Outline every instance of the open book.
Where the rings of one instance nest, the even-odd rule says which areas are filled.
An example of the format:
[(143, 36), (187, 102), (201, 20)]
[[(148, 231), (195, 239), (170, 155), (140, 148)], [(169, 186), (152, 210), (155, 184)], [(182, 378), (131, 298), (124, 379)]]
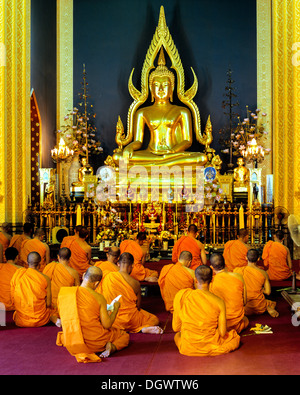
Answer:
[(113, 307), (115, 302), (118, 301), (119, 301), (119, 300), (122, 296), (123, 295), (119, 295), (109, 304), (107, 304), (107, 311), (112, 311), (114, 307)]

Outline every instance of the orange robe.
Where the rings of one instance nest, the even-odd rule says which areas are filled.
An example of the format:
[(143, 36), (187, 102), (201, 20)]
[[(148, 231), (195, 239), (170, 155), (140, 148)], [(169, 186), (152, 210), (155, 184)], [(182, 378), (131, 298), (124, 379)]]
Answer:
[(264, 262), (264, 266), (268, 268), (267, 272), (270, 280), (278, 280), (276, 281), (284, 280), (288, 278), (292, 275), (292, 271), (289, 267), (287, 263), (287, 257), (288, 253), (285, 247), (280, 243), (269, 240), (265, 245), (263, 251), (262, 258)]
[(55, 316), (59, 317), (57, 306), (57, 299), (59, 291), (61, 287), (70, 287), (74, 285), (75, 281), (74, 277), (73, 277), (63, 265), (57, 262), (52, 262), (44, 267), (43, 273), (49, 277), (51, 281), (51, 298), (52, 296), (51, 305), (51, 315), (55, 315)]
[(129, 335), (125, 332), (116, 328), (104, 329), (100, 321), (100, 307), (98, 302), (92, 294), (84, 287), (62, 287), (58, 296), (58, 304), (62, 325), (63, 331), (58, 333), (57, 337), (56, 344), (60, 346), (65, 346), (71, 355), (75, 356), (78, 362), (101, 362), (101, 359), (94, 353), (104, 351), (107, 343), (110, 342), (114, 344), (117, 350), (124, 348), (129, 344)]
[(239, 333), (245, 328), (245, 324), (243, 318), (245, 314), (244, 309), (244, 301), (243, 299), (244, 285), (242, 281), (234, 276), (230, 274), (225, 272), (221, 272), (216, 274), (213, 278), (213, 280), (210, 285), (210, 291), (221, 298), (225, 302), (226, 308), (226, 314), (227, 326), (228, 330), (235, 329)]
[(157, 271), (151, 270), (147, 268), (145, 268), (143, 264), (144, 256), (144, 252), (141, 247), (136, 241), (132, 240), (124, 240), (120, 245), (120, 249), (121, 255), (123, 252), (127, 252), (132, 254), (134, 258), (134, 263), (133, 268), (131, 274), (132, 277), (139, 281), (144, 281), (146, 277), (153, 276), (158, 277), (158, 275)]
[(0, 244), (2, 244), (3, 248), (3, 255), (1, 258), (0, 256), (1, 262), (6, 262), (5, 254), (5, 250), (9, 247), (10, 242), (10, 238), (9, 240), (1, 231), (0, 234)]
[(64, 237), (60, 246), (60, 248), (67, 247), (68, 243), (69, 243), (73, 240), (79, 237), (77, 235), (73, 235), (71, 236), (66, 236)]
[(68, 238), (68, 240), (64, 243), (64, 247), (70, 248), (71, 252), (71, 256), (69, 261), (69, 265), (73, 268), (79, 273), (80, 279), (81, 279), (83, 275), (86, 271), (90, 265), (90, 261), (88, 256), (85, 250), (79, 245), (77, 241), (77, 237), (75, 238)]
[(102, 278), (100, 283), (95, 290), (97, 292), (101, 294), (102, 294), (102, 284), (103, 280), (108, 273), (113, 272), (117, 272), (118, 270), (111, 262), (107, 261), (97, 261), (94, 266), (99, 267), (102, 271)]
[(26, 268), (28, 268), (27, 258), (29, 253), (34, 252), (40, 253), (41, 259), (39, 271), (41, 271), (42, 272), (46, 265), (46, 248), (44, 244), (44, 243), (39, 240), (34, 238), (35, 239), (28, 239), (24, 240), (21, 246), (20, 259), (23, 262), (20, 264)]
[(0, 302), (4, 304), (6, 311), (11, 311), (15, 309), (11, 297), (11, 288), (10, 283), (13, 276), (18, 269), (17, 267), (9, 263), (4, 263), (0, 264)]
[(12, 300), (15, 306), (15, 310), (13, 318), (17, 326), (24, 327), (39, 327), (48, 323), (50, 319), (50, 308), (47, 308), (46, 304), (47, 286), (47, 281), (43, 275), (43, 274), (32, 268), (24, 269), (26, 268), (20, 268), (15, 273), (11, 281), (11, 290)]
[(122, 295), (120, 302), (120, 307), (116, 318), (114, 322), (114, 327), (122, 329), (134, 333), (140, 332), (142, 328), (150, 326), (157, 325), (157, 317), (154, 315), (142, 309), (138, 310), (136, 303), (137, 303), (137, 297), (132, 288), (124, 278), (120, 272), (112, 272), (107, 274), (102, 283), (102, 288), (103, 294), (109, 305), (118, 295)]
[(220, 312), (219, 306), (201, 290), (182, 289), (176, 295), (174, 301), (174, 309), (172, 325), (173, 329), (176, 333), (174, 340), (181, 354), (192, 356), (213, 356), (227, 353), (239, 348), (240, 337), (235, 330), (228, 331), (224, 337), (221, 337), (218, 330), (218, 320)]
[(160, 289), (162, 298), (163, 298), (166, 310), (173, 312), (173, 301), (176, 294), (180, 289), (189, 288), (194, 289), (194, 279), (190, 272), (180, 264), (178, 261), (176, 264), (170, 264), (163, 266), (159, 277), (158, 282)]
[(17, 249), (19, 253), (16, 264), (21, 265), (23, 265), (23, 262), (20, 257), (21, 247), (23, 243), (25, 240), (29, 240), (30, 238), (25, 235), (21, 234), (19, 234), (13, 236), (10, 242), (9, 247), (13, 247)]
[(223, 256), (224, 257), (226, 266), (229, 271), (233, 271), (235, 267), (247, 266), (248, 265), (247, 256), (248, 249), (246, 245), (239, 240), (231, 240), (226, 243), (224, 247)]
[(195, 239), (189, 236), (182, 236), (176, 242), (173, 248), (172, 255), (172, 262), (176, 263), (179, 259), (179, 257), (182, 251), (188, 251), (192, 254), (193, 258), (192, 259), (192, 263), (190, 267), (191, 269), (195, 270), (198, 266), (203, 264), (201, 258), (201, 249)]
[(243, 276), (246, 285), (247, 293), (247, 303), (245, 307), (245, 315), (262, 314), (265, 312), (267, 308), (272, 302), (266, 299), (263, 292), (263, 287), (265, 282), (265, 278), (263, 274), (259, 270), (248, 266), (246, 267), (237, 268), (233, 271), (239, 273)]

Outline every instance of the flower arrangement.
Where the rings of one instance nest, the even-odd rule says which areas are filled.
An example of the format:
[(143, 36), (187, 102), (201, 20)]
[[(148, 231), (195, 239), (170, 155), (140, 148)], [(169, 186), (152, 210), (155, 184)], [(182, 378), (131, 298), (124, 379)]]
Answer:
[(97, 130), (93, 122), (97, 115), (93, 113), (93, 105), (89, 105), (88, 100), (87, 87), (85, 66), (84, 65), (83, 75), (82, 92), (78, 94), (81, 100), (78, 104), (79, 108), (75, 107), (64, 117), (65, 123), (58, 132), (63, 138), (68, 148), (82, 156), (94, 155), (102, 153), (103, 149), (100, 142), (96, 138), (96, 132)]
[[(242, 120), (238, 116), (238, 125), (232, 132), (229, 140), (224, 142), (227, 146), (232, 144), (232, 154), (236, 156), (242, 156), (242, 152), (245, 151), (250, 144), (251, 140), (255, 139), (260, 145), (257, 147), (262, 148), (261, 144), (268, 134), (268, 133), (265, 129), (263, 119), (267, 114), (263, 112), (262, 113), (260, 109), (256, 109), (255, 112), (249, 111), (248, 106), (246, 106), (247, 110), (247, 117)], [(231, 148), (226, 148), (221, 151), (224, 153), (229, 153)], [(263, 149), (266, 153), (270, 152), (270, 149)]]
[(110, 229), (105, 229), (101, 231), (100, 231), (96, 238), (96, 241), (99, 243), (106, 240), (112, 240), (114, 239), (116, 234), (114, 230)]
[(204, 198), (211, 202), (215, 202), (215, 201), (219, 202), (221, 199), (221, 194), (223, 193), (223, 189), (222, 191), (221, 186), (217, 178), (216, 178), (212, 180), (205, 180), (204, 187)]

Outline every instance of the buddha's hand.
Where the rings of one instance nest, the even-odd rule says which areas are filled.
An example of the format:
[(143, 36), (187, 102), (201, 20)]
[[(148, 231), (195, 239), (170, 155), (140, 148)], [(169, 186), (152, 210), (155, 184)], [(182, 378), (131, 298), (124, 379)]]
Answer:
[(133, 154), (133, 149), (130, 147), (126, 147), (123, 151), (123, 158), (129, 160), (127, 159), (131, 159)]
[(162, 156), (161, 155), (169, 154), (173, 154), (176, 152), (172, 149), (164, 149), (166, 150), (162, 150), (154, 152), (154, 154)]

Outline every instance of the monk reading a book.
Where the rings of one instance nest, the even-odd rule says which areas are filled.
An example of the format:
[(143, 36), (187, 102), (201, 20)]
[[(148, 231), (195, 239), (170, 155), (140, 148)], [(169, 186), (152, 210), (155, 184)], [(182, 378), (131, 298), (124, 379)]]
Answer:
[[(111, 313), (107, 311), (107, 302), (103, 295), (99, 294), (95, 290), (102, 278), (102, 271), (99, 267), (90, 266), (84, 274), (82, 284), (78, 287), (62, 287), (58, 296), (58, 305), (63, 331), (58, 333), (56, 344), (60, 346), (65, 346), (71, 355), (75, 356), (78, 362), (101, 362), (101, 358), (106, 358), (116, 351), (127, 347), (129, 343), (129, 334), (124, 331), (114, 327), (114, 322), (120, 307), (120, 302), (116, 301), (112, 307)], [(100, 356), (95, 354), (100, 352)]]

